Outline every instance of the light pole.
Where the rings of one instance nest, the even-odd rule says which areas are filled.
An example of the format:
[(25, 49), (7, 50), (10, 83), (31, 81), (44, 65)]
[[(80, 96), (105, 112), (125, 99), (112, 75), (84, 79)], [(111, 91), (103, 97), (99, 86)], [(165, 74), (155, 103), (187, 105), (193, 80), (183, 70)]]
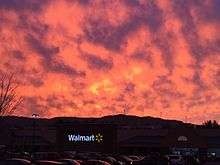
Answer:
[(32, 150), (33, 154), (35, 152), (36, 138), (36, 120), (39, 116), (39, 114), (32, 114), (32, 118), (34, 119), (33, 122), (33, 139)]

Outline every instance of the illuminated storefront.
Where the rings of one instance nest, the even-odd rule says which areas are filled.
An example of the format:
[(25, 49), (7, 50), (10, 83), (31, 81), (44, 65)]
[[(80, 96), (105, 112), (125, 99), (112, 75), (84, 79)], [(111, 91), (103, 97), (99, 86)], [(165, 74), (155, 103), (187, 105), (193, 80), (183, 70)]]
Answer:
[(160, 152), (166, 154), (170, 154), (193, 155), (205, 155), (209, 152), (216, 155), (216, 156), (220, 155), (220, 130), (209, 130), (189, 128), (177, 128), (175, 129), (166, 129), (168, 130), (160, 129), (150, 129), (130, 131), (131, 133), (130, 135), (128, 130), (126, 130), (128, 139), (121, 140), (119, 144), (121, 152), (128, 153), (141, 153), (156, 152)]
[(134, 126), (122, 125), (124, 126), (116, 126), (112, 124), (99, 124), (97, 123), (89, 124), (69, 122), (58, 122), (46, 127), (39, 124), (36, 128), (34, 134), (33, 128), (25, 126), (25, 127), (17, 129), (8, 129), (5, 134), (4, 130), (0, 137), (1, 140), (1, 144), (13, 149), (19, 149), (27, 151), (32, 151), (34, 147), (36, 151), (70, 151), (89, 152), (126, 153), (130, 154), (135, 153), (140, 154), (138, 153), (160, 152), (165, 154), (169, 153), (185, 155), (213, 155), (220, 158), (220, 129), (207, 129), (185, 128), (165, 129), (149, 128)]
[(162, 146), (169, 148), (170, 153), (174, 154), (189, 155), (202, 155), (206, 152), (207, 144), (205, 138), (201, 136), (197, 130), (190, 128), (178, 128), (176, 129), (170, 129), (168, 132), (168, 133), (162, 142)]
[(101, 152), (112, 152), (116, 151), (116, 127), (112, 125), (87, 124), (63, 124), (58, 127), (57, 132), (57, 141), (59, 150), (70, 150), (79, 151), (84, 152), (82, 151)]

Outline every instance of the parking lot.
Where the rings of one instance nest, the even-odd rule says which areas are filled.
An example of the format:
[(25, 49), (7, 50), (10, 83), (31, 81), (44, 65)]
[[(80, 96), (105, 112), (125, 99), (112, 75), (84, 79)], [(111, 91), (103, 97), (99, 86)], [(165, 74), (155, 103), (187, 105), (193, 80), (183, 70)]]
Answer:
[(215, 161), (217, 162), (208, 162), (203, 165), (220, 165), (220, 161)]
[(5, 151), (0, 153), (0, 165), (8, 165), (8, 163), (11, 165), (54, 165), (58, 164), (63, 165), (132, 165), (178, 165), (198, 165), (202, 164), (207, 165), (219, 165), (220, 162), (210, 162), (205, 164), (200, 161), (198, 157), (194, 156), (169, 155), (162, 155), (159, 153), (155, 152), (143, 155), (139, 154), (135, 155), (111, 154), (107, 154), (95, 152), (84, 152), (82, 153), (73, 151), (53, 152), (37, 152), (33, 153), (23, 152), (15, 152)]

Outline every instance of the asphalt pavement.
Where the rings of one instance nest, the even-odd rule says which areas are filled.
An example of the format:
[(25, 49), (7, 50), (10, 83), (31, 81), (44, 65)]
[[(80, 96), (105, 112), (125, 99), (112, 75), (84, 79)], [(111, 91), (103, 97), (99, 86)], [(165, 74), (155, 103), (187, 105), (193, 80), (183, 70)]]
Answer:
[(203, 165), (220, 165), (220, 161), (216, 162), (208, 162)]

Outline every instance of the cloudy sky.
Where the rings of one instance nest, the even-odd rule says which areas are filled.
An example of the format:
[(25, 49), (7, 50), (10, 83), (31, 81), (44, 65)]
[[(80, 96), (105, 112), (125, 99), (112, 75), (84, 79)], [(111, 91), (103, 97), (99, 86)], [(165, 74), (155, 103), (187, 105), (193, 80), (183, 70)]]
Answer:
[(0, 0), (0, 72), (5, 73), (16, 73), (16, 79), (21, 84), (17, 92), (25, 98), (21, 107), (16, 111), (14, 115), (29, 116), (33, 113), (38, 113), (42, 117), (69, 116), (89, 116), (93, 117), (123, 113), (141, 116), (150, 116), (174, 119), (197, 123), (210, 119), (220, 121), (220, 0), (215, 0)]

